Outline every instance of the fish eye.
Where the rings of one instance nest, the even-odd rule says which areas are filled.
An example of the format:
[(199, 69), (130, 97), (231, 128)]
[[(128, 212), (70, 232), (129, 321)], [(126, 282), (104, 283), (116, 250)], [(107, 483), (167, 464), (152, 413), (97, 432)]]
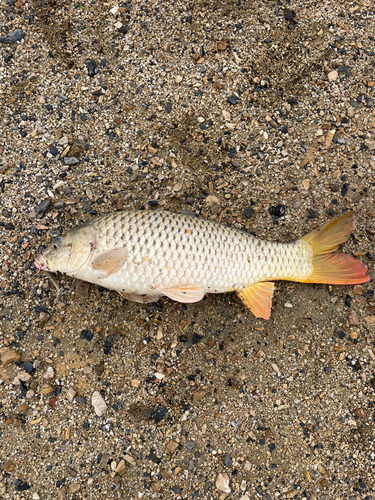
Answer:
[(60, 237), (59, 237), (55, 239), (53, 243), (53, 248), (56, 250), (61, 247), (62, 241)]

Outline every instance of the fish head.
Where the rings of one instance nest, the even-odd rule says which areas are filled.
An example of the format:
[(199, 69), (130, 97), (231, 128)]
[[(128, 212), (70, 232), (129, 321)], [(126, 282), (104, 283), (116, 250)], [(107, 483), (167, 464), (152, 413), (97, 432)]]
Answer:
[(96, 241), (91, 227), (84, 225), (70, 231), (66, 234), (58, 237), (45, 249), (35, 259), (35, 264), (38, 269), (53, 272), (59, 272), (75, 276), (77, 276), (87, 262), (89, 262), (96, 247)]

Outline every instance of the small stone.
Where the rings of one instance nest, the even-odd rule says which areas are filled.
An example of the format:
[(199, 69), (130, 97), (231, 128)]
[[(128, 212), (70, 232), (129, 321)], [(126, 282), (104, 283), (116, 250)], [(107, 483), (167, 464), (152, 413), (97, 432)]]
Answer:
[(94, 77), (97, 71), (97, 66), (96, 62), (92, 59), (88, 59), (85, 61), (86, 69), (87, 67), (87, 72), (89, 77)]
[(327, 133), (325, 140), (325, 147), (328, 148), (330, 147), (334, 136), (336, 131), (335, 130), (334, 128)]
[(224, 466), (229, 467), (231, 467), (233, 464), (232, 458), (230, 454), (228, 453), (227, 452), (224, 456), (223, 460)]
[(269, 209), (269, 213), (273, 216), (278, 218), (284, 216), (286, 212), (286, 206), (281, 204), (278, 205), (273, 207), (270, 207)]
[(229, 478), (227, 473), (219, 473), (216, 479), (216, 488), (220, 491), (224, 493), (229, 493), (231, 492), (231, 488), (229, 486)]
[(349, 118), (353, 118), (354, 116), (354, 108), (353, 106), (349, 106), (347, 110), (347, 115)]
[(36, 213), (39, 214), (44, 214), (49, 208), (51, 204), (51, 203), (50, 199), (47, 198), (39, 203), (35, 208)]
[(287, 101), (288, 104), (290, 104), (294, 105), (298, 103), (298, 101), (297, 97), (293, 96), (291, 96)]
[(76, 391), (71, 387), (70, 387), (66, 394), (66, 399), (67, 397), (68, 401), (72, 403), (76, 395)]
[(67, 165), (71, 165), (69, 166), (79, 163), (79, 159), (76, 157), (64, 157), (64, 163)]
[(166, 448), (170, 454), (172, 454), (178, 446), (178, 443), (176, 441), (172, 440), (171, 441), (170, 440), (166, 446)]
[(0, 358), (2, 363), (6, 366), (12, 363), (14, 363), (20, 361), (21, 356), (18, 352), (12, 349), (3, 348), (0, 352), (1, 352)]
[(101, 395), (98, 391), (94, 391), (92, 395), (92, 404), (94, 407), (95, 412), (97, 416), (102, 416), (106, 413), (107, 407), (107, 405), (105, 401)]
[(54, 371), (52, 367), (50, 366), (49, 366), (43, 376), (44, 376), (44, 378), (48, 379), (52, 379), (54, 376)]
[(233, 105), (237, 104), (238, 97), (234, 95), (230, 96), (227, 100), (229, 104)]
[(59, 154), (59, 150), (55, 147), (57, 146), (55, 146), (54, 145), (50, 147), (49, 150), (52, 155), (55, 156)]
[(134, 458), (130, 455), (128, 455), (128, 454), (124, 456), (124, 460), (130, 464), (131, 465), (135, 467), (136, 466), (136, 462)]
[(225, 51), (227, 49), (228, 45), (228, 44), (229, 43), (221, 41), (223, 42), (218, 42), (217, 45), (217, 50), (221, 51)]
[(156, 422), (158, 422), (162, 420), (165, 416), (167, 412), (166, 408), (164, 407), (160, 407), (156, 410), (154, 418)]
[(357, 314), (355, 310), (352, 310), (349, 316), (348, 315), (349, 324), (356, 326), (360, 325), (360, 321)]
[(293, 21), (296, 15), (295, 11), (290, 9), (284, 9), (284, 19), (288, 21)]
[(69, 152), (70, 156), (69, 156), (70, 158), (75, 157), (77, 157), (84, 152), (84, 150), (83, 146), (77, 144), (73, 144), (70, 149)]
[(179, 75), (178, 74), (175, 78), (175, 83), (177, 84), (181, 83), (181, 82), (183, 79), (183, 77)]
[(50, 317), (49, 313), (41, 312), (39, 316), (39, 323), (38, 325), (40, 329), (43, 329), (46, 324), (48, 321)]
[(333, 82), (337, 80), (338, 78), (338, 72), (336, 70), (332, 70), (332, 71), (328, 73), (327, 77), (329, 82)]
[(250, 206), (245, 209), (245, 216), (248, 218), (250, 218), (254, 212), (253, 208)]
[(14, 43), (21, 40), (25, 37), (25, 32), (20, 29), (17, 29), (0, 38), (0, 43), (7, 44)]
[(81, 485), (76, 483), (72, 483), (69, 485), (69, 489), (72, 494), (77, 493), (80, 489)]
[(221, 204), (221, 202), (219, 198), (215, 196), (211, 195), (210, 195), (206, 197), (205, 202), (205, 203), (209, 209), (212, 209), (219, 208)]
[(34, 370), (34, 368), (33, 363), (32, 363), (28, 361), (24, 363), (23, 364), (23, 368), (27, 373), (31, 374)]
[(12, 472), (16, 469), (15, 468), (14, 462), (10, 461), (6, 461), (8, 462), (5, 462), (5, 471), (8, 473)]
[(191, 452), (195, 445), (195, 442), (193, 441), (187, 441), (185, 444), (186, 447), (189, 452)]

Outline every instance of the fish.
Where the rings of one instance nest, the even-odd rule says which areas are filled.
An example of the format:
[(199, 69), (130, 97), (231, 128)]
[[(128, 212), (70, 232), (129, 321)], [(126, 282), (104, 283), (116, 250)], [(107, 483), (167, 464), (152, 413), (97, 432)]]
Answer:
[(258, 318), (269, 319), (275, 286), (274, 281), (282, 280), (310, 283), (352, 285), (369, 281), (366, 267), (358, 260), (349, 255), (334, 252), (348, 239), (355, 226), (353, 213), (348, 212), (341, 215), (293, 242), (285, 243), (261, 240), (245, 231), (210, 220), (162, 211), (128, 210), (101, 215), (70, 230), (64, 235), (58, 237), (34, 259), (37, 269), (52, 272), (57, 272), (116, 291), (127, 300), (143, 303), (155, 302), (163, 295), (182, 303), (193, 303), (202, 300), (206, 294), (236, 292), (244, 304)]

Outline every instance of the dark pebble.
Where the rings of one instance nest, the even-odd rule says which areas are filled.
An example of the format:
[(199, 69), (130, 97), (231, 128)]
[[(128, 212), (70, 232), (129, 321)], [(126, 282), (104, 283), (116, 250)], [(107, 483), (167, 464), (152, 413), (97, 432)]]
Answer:
[(83, 339), (88, 340), (86, 341), (91, 341), (93, 337), (93, 333), (91, 331), (87, 330), (83, 330), (82, 329), (80, 338)]
[(226, 453), (224, 456), (223, 460), (224, 466), (229, 467), (231, 467), (233, 464), (232, 458), (230, 454)]
[(66, 478), (64, 478), (62, 479), (57, 481), (56, 483), (56, 487), (58, 487), (58, 488), (62, 486), (66, 482)]
[(49, 208), (51, 204), (51, 203), (50, 199), (47, 198), (39, 203), (35, 208), (36, 213), (39, 214), (44, 214)]
[(229, 152), (228, 156), (229, 158), (233, 158), (237, 153), (237, 151), (236, 147), (232, 147)]
[(313, 210), (314, 209), (309, 209), (308, 218), (310, 219), (314, 219), (319, 217), (319, 213)]
[(16, 227), (12, 224), (14, 223), (8, 223), (3, 227), (7, 230), (14, 230), (15, 228)]
[(191, 452), (195, 445), (195, 442), (191, 441), (187, 441), (185, 444), (186, 447), (189, 452)]
[(148, 203), (150, 207), (155, 207), (160, 203), (156, 200), (149, 200)]
[(25, 371), (30, 374), (31, 373), (34, 371), (34, 367), (32, 363), (28, 361), (28, 362), (23, 363), (23, 365), (22, 366)]
[(172, 102), (170, 101), (168, 101), (165, 106), (165, 111), (169, 114), (171, 113), (172, 109)]
[(253, 208), (250, 206), (245, 209), (245, 216), (248, 218), (250, 218), (254, 212)]
[(345, 304), (347, 307), (351, 307), (352, 298), (348, 295), (346, 295), (345, 300)]
[(79, 397), (79, 396), (75, 398), (75, 401), (80, 404), (86, 404), (86, 398), (82, 397)]
[(0, 38), (0, 43), (7, 44), (13, 43), (22, 40), (25, 36), (25, 32), (19, 29), (17, 29)]
[(192, 344), (194, 345), (198, 343), (198, 342), (204, 337), (196, 333), (195, 332), (192, 338)]
[(172, 489), (173, 492), (177, 494), (179, 494), (183, 491), (182, 490), (179, 486), (173, 486)]
[(238, 100), (237, 96), (233, 95), (231, 96), (227, 99), (228, 103), (232, 104), (233, 105), (237, 104), (237, 98)]
[(337, 336), (338, 337), (342, 340), (346, 337), (346, 333), (339, 327), (338, 327), (335, 332)]
[(96, 62), (92, 59), (87, 59), (85, 62), (89, 78), (90, 77), (94, 77), (96, 73), (97, 67), (97, 66)]
[(290, 104), (294, 104), (293, 105), (298, 103), (298, 101), (297, 97), (293, 96), (292, 96), (286, 101)]
[(280, 204), (278, 206), (272, 207), (269, 208), (269, 212), (272, 216), (277, 217), (281, 217), (285, 215), (286, 211), (286, 206), (281, 204)]
[(103, 350), (106, 355), (110, 353), (113, 343), (113, 337), (111, 336), (109, 336), (105, 338), (104, 344), (104, 348)]
[(50, 153), (55, 156), (58, 154), (59, 154), (59, 150), (55, 147), (57, 146), (51, 146), (49, 149)]
[(188, 339), (187, 338), (185, 335), (180, 335), (178, 338), (179, 342), (186, 343)]
[(288, 132), (288, 127), (285, 125), (281, 127), (280, 130), (283, 134), (289, 133)]
[(29, 490), (31, 488), (29, 484), (26, 482), (22, 482), (21, 480), (17, 480), (14, 482), (16, 489), (16, 491), (22, 492), (23, 491)]
[(158, 407), (156, 411), (154, 416), (154, 420), (157, 422), (161, 421), (165, 416), (167, 412), (167, 409), (164, 407)]
[(295, 17), (296, 16), (295, 11), (294, 11), (290, 9), (284, 9), (284, 19), (288, 21), (292, 21)]

